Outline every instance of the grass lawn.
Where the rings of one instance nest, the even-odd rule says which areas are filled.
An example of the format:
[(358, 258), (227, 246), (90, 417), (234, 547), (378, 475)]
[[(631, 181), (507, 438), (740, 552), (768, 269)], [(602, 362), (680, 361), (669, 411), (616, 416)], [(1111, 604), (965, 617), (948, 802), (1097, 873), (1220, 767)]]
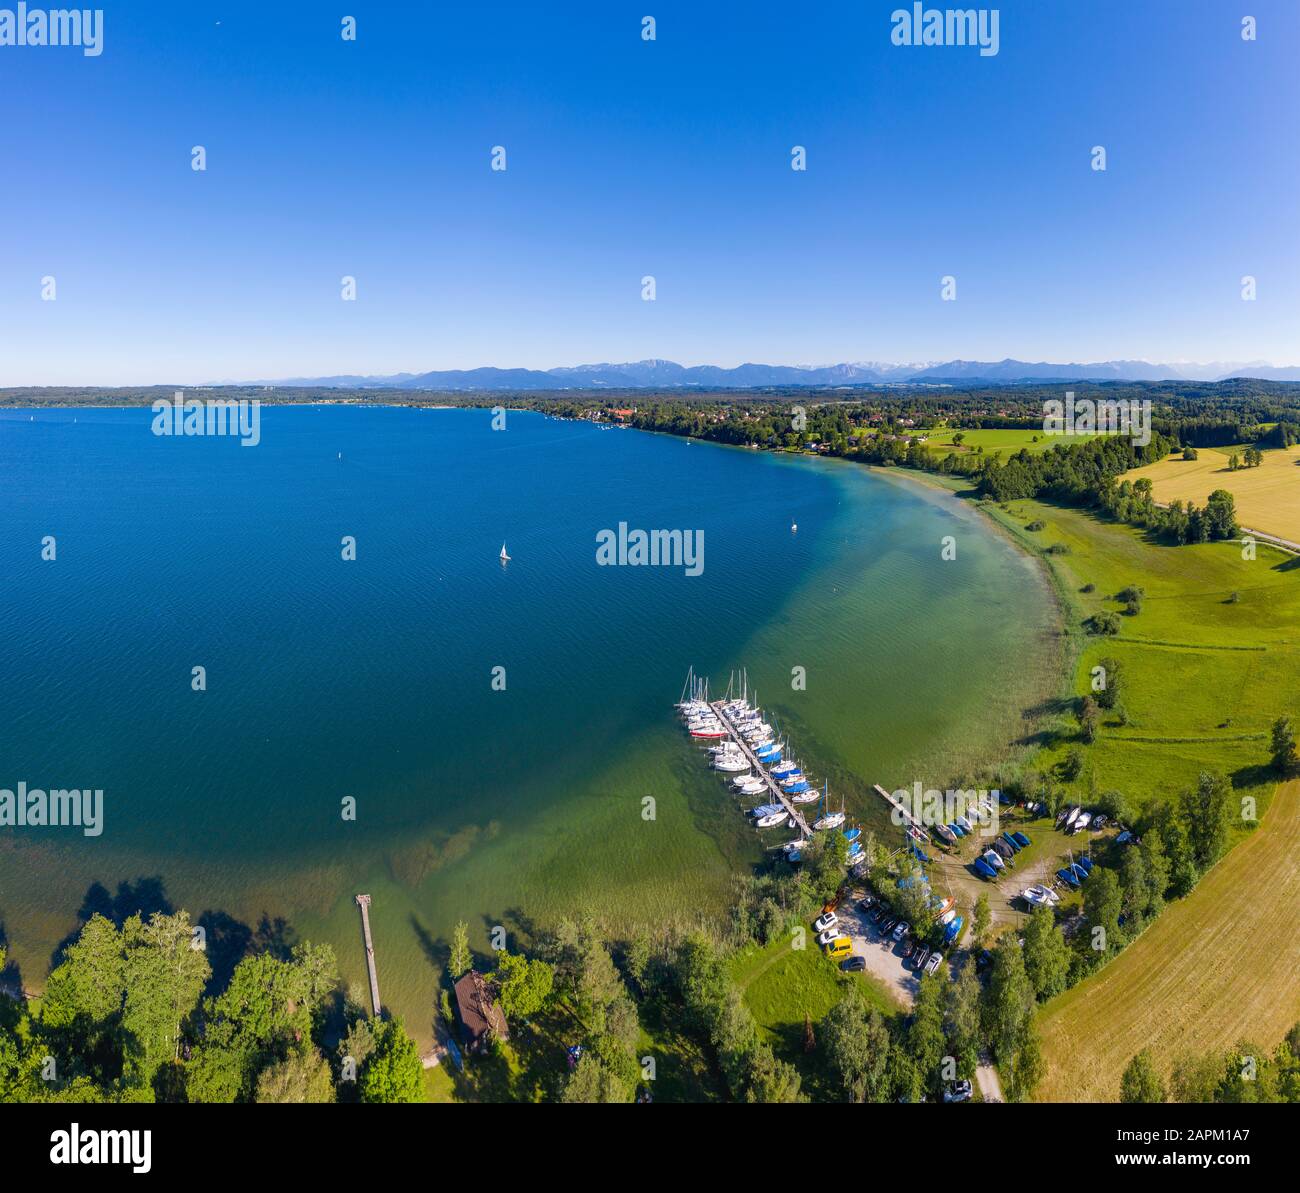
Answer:
[(1153, 498), (1162, 504), (1181, 499), (1203, 505), (1210, 492), (1221, 488), (1233, 492), (1239, 519), (1244, 526), (1294, 542), (1300, 541), (1300, 446), (1263, 451), (1263, 464), (1253, 468), (1228, 471), (1229, 456), (1245, 449), (1238, 447), (1198, 449), (1198, 460), (1186, 461), (1178, 454), (1126, 474), (1128, 481), (1144, 477), (1151, 479)]
[(751, 946), (733, 958), (730, 971), (759, 1027), (760, 1035), (770, 1043), (777, 1055), (795, 1065), (807, 1080), (814, 1075), (814, 1060), (803, 1052), (805, 1014), (816, 1024), (843, 997), (849, 982), (859, 982), (869, 1002), (887, 1018), (897, 1013), (897, 1006), (868, 974), (843, 974), (836, 963), (825, 956), (811, 937), (804, 949), (794, 949), (788, 940), (777, 941), (762, 948)]
[(1121, 1073), (1133, 1055), (1145, 1047), (1152, 1050), (1157, 1066), (1167, 1076), (1174, 1061), (1183, 1053), (1201, 1054), (1247, 1041), (1269, 1051), (1300, 1017), (1300, 985), (1295, 981), (1296, 959), (1300, 954), (1300, 919), (1293, 912), (1300, 898), (1300, 871), (1293, 856), (1300, 825), (1300, 780), (1284, 784), (1257, 831), (1213, 868), (1186, 899), (1172, 903), (1147, 931), (1100, 972), (1048, 1004), (1039, 1017), (1046, 1076), (1036, 1095), (1040, 1101), (1118, 1101)]

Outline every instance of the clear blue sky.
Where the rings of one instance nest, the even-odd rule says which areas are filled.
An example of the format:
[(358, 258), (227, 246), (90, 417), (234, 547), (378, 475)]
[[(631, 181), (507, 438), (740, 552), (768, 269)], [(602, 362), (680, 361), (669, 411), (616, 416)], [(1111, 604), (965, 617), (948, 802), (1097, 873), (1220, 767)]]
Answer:
[[(595, 3), (110, 3), (100, 58), (72, 49), (0, 47), (0, 204), (6, 232), (0, 257), (0, 385), (164, 382), (671, 358), (690, 365), (972, 358), (1300, 361), (1300, 134), (1300, 7), (1291, 0), (1002, 1), (999, 54), (890, 44), (892, 0), (815, 4)], [(1258, 41), (1240, 39), (1242, 10), (1259, 18)], [(359, 301), (339, 300), (342, 275), (357, 277)], [(958, 301), (940, 302), (940, 277), (957, 277)], [(1241, 301), (1239, 279), (1257, 276), (1259, 300)], [(343, 14), (358, 18), (355, 45), (338, 35)], [(657, 277), (657, 302), (640, 301), (642, 275)], [(508, 171), (489, 170), (491, 147), (506, 146)], [(1108, 172), (1090, 170), (1090, 148), (1107, 148)], [(794, 144), (807, 146), (807, 172), (789, 169)], [(207, 172), (189, 168), (194, 144), (207, 147)], [(57, 278), (57, 301), (40, 301), (42, 276)], [(657, 17), (657, 41), (641, 41), (644, 14)]]

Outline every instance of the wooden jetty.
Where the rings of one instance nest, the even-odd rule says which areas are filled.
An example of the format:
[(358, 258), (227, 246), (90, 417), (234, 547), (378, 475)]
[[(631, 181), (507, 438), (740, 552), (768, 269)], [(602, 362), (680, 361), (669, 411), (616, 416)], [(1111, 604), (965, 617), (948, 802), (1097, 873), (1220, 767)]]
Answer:
[(917, 821), (906, 808), (879, 784), (875, 784), (874, 789), (899, 815), (905, 824), (914, 828), (926, 843), (930, 843), (931, 839), (929, 834), (921, 822)]
[(355, 901), (360, 906), (371, 997), (374, 1015), (379, 1016), (381, 1009), (380, 995), (378, 986), (374, 951), (369, 920), (369, 910), (371, 899), (370, 894), (356, 894)]
[(805, 837), (811, 837), (812, 831), (800, 811), (769, 773), (767, 769), (758, 759), (754, 751), (742, 736), (726, 709), (724, 701), (714, 701), (711, 706), (726, 729), (732, 741), (737, 744), (753, 769), (788, 812), (791, 819)]

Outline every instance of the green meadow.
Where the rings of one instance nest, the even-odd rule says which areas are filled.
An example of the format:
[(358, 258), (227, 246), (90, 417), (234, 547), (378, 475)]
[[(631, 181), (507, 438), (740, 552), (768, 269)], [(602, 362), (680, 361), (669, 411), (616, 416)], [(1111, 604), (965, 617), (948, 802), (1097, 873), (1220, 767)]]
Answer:
[[(1005, 459), (1024, 449), (1032, 453), (1045, 451), (1054, 445), (1079, 443), (1095, 436), (1089, 435), (1069, 436), (1047, 435), (1040, 429), (968, 429), (943, 427), (931, 430), (918, 430), (917, 434), (926, 436), (926, 444), (936, 455), (963, 454), (976, 454), (981, 447), (985, 456), (1000, 452)], [(961, 436), (961, 443), (953, 443), (955, 436)]]
[[(1137, 803), (1181, 790), (1206, 768), (1227, 774), (1239, 791), (1256, 797), (1261, 815), (1276, 782), (1268, 767), (1268, 736), (1272, 721), (1300, 705), (1300, 588), (1295, 557), (1260, 545), (1254, 559), (1244, 558), (1240, 543), (1224, 542), (1173, 547), (1156, 544), (1141, 530), (1108, 522), (1089, 512), (1021, 500), (987, 511), (1018, 540), (1044, 557), (1051, 567), (1077, 652), (1072, 695), (1091, 692), (1093, 668), (1107, 656), (1120, 662), (1122, 717), (1107, 710), (1096, 742), (1081, 744), (1072, 709), (1062, 706), (1041, 730), (1042, 749), (1032, 763), (1043, 774), (1057, 769), (1071, 749), (1082, 749), (1084, 764), (1079, 776), (1063, 785), (1080, 800), (1117, 788)], [(1082, 623), (1103, 610), (1120, 615), (1121, 631), (1114, 637), (1091, 635)], [(1144, 590), (1140, 611), (1130, 616), (1116, 595), (1131, 585)], [(1041, 521), (1041, 531), (1026, 528)]]

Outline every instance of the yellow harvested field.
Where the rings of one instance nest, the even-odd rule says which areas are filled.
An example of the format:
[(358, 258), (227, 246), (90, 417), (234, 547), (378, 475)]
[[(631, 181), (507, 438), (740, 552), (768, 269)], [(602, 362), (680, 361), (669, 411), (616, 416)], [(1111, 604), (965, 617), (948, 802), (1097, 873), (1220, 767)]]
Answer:
[(1126, 474), (1125, 479), (1133, 480), (1143, 477), (1151, 479), (1154, 500), (1164, 505), (1175, 500), (1192, 501), (1202, 506), (1213, 489), (1226, 489), (1234, 495), (1239, 522), (1244, 526), (1294, 542), (1300, 542), (1300, 449), (1299, 445), (1286, 450), (1276, 449), (1264, 451), (1262, 465), (1233, 472), (1228, 470), (1229, 452), (1224, 449), (1199, 448), (1199, 459), (1190, 461), (1174, 456)]
[(1039, 1018), (1046, 1075), (1035, 1097), (1041, 1101), (1119, 1101), (1121, 1073), (1135, 1053), (1149, 1047), (1165, 1077), (1179, 1055), (1208, 1053), (1247, 1040), (1270, 1051), (1300, 1018), (1300, 914), (1300, 869), (1294, 856), (1300, 827), (1300, 779), (1282, 784), (1258, 828), (1211, 870), (1187, 898), (1171, 903), (1146, 932), (1100, 972), (1047, 1005)]

